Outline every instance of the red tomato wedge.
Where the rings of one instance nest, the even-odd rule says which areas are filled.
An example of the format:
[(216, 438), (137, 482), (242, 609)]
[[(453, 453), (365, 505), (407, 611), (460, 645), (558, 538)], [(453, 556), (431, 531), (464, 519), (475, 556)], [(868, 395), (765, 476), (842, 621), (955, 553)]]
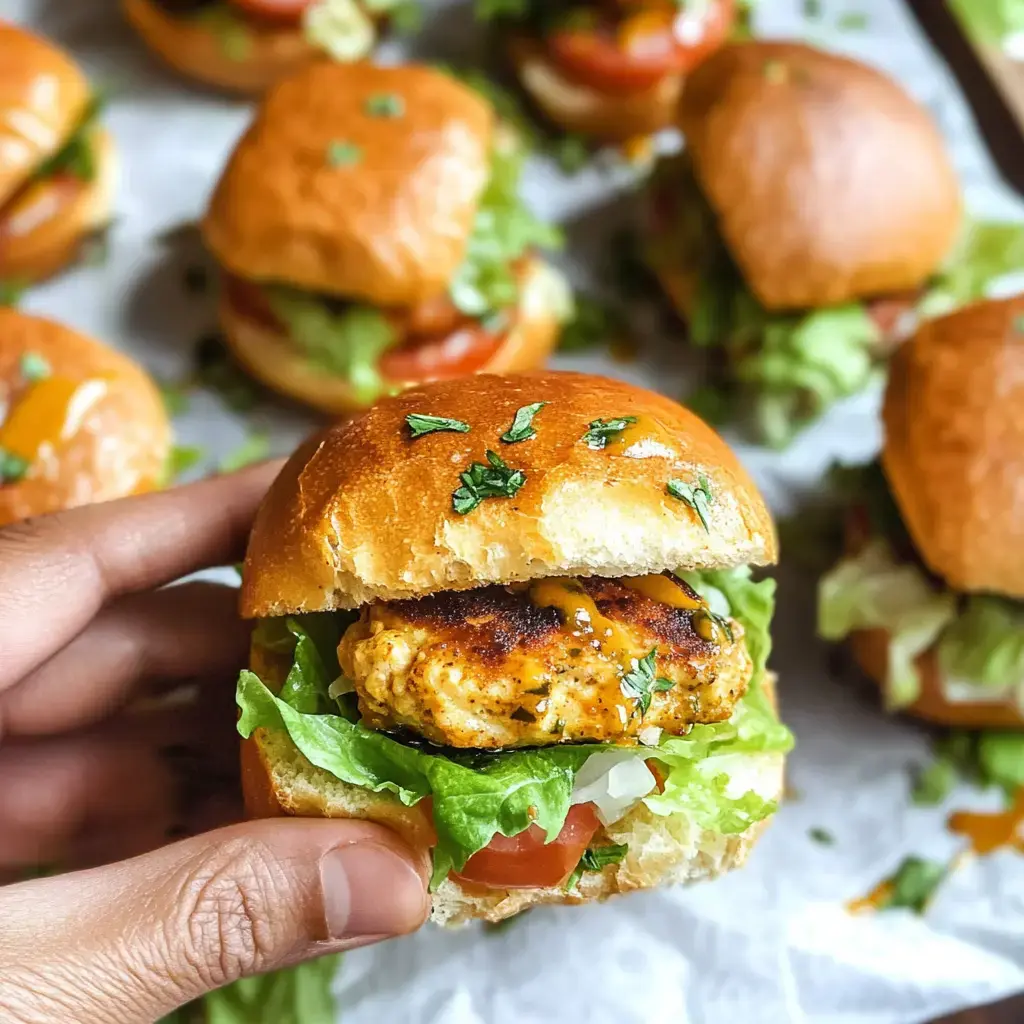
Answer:
[(687, 21), (685, 9), (674, 14), (660, 9), (654, 9), (631, 15), (617, 25), (557, 30), (547, 39), (548, 50), (555, 63), (570, 77), (599, 91), (612, 92), (640, 91), (654, 86), (667, 75), (689, 71), (724, 42), (735, 18), (735, 0), (710, 0), (706, 17)]
[(453, 875), (457, 880), (493, 888), (505, 889), (542, 887), (558, 885), (572, 872), (600, 825), (592, 803), (572, 806), (562, 830), (554, 841), (546, 844), (544, 833), (537, 824), (514, 837), (495, 836), (487, 847), (470, 857), (462, 872)]
[(228, 0), (230, 5), (253, 17), (266, 21), (287, 24), (298, 24), (305, 10), (313, 0)]
[(475, 323), (468, 323), (445, 336), (427, 339), (419, 338), (384, 353), (378, 367), (384, 378), (395, 381), (424, 381), (459, 377), (479, 371), (496, 354), (504, 337), (490, 333)]

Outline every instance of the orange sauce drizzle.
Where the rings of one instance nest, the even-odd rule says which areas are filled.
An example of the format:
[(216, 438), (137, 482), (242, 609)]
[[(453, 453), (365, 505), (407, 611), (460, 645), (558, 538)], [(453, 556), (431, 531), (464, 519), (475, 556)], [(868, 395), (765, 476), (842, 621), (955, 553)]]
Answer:
[(52, 376), (33, 384), (11, 410), (0, 428), (0, 447), (30, 462), (35, 459), (43, 447), (67, 440), (76, 433), (89, 410), (106, 393), (107, 383), (101, 379), (78, 381), (59, 376)]
[(578, 581), (570, 577), (561, 578), (553, 577), (534, 582), (530, 588), (530, 600), (539, 607), (554, 607), (560, 614), (567, 628), (575, 635), (596, 641), (605, 655), (615, 660), (624, 667), (628, 667), (632, 659), (639, 656), (634, 650), (629, 638), (618, 625), (600, 613), (594, 601), (586, 592)]
[(635, 423), (627, 424), (622, 431), (608, 439), (606, 449), (610, 450), (627, 448), (639, 442), (659, 439), (664, 435), (664, 431), (658, 422), (649, 417), (640, 415)]
[(951, 815), (947, 824), (951, 831), (968, 839), (972, 852), (979, 855), (985, 855), (1002, 848), (1011, 848), (1024, 853), (1024, 787), (1018, 790), (1012, 806), (1002, 812), (986, 813), (960, 811)]
[(698, 598), (693, 598), (667, 576), (659, 574), (653, 574), (639, 577), (623, 578), (619, 581), (625, 586), (657, 602), (675, 608), (693, 610), (703, 607), (703, 602)]
[(857, 914), (877, 911), (887, 906), (893, 894), (894, 885), (892, 881), (887, 880), (880, 883), (866, 896), (848, 901), (845, 905), (847, 911), (852, 914)]

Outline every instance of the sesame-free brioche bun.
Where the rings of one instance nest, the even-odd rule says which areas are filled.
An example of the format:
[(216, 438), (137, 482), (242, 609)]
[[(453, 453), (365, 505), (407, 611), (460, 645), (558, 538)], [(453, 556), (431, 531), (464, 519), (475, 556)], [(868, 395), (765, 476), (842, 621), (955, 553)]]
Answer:
[(0, 205), (7, 201), (25, 182), (43, 161), (57, 152), (80, 121), (90, 96), (90, 87), (83, 73), (68, 55), (52, 44), (20, 27), (0, 20)]
[(977, 303), (946, 316), (924, 322), (916, 334), (895, 354), (883, 407), (885, 437), (881, 463), (916, 549), (930, 569), (957, 591), (987, 591), (1017, 599), (1024, 598), (1024, 314), (1024, 295), (1009, 299)]
[(0, 279), (29, 283), (41, 281), (56, 273), (76, 257), (83, 242), (92, 234), (106, 227), (111, 220), (118, 166), (117, 155), (111, 135), (100, 126), (91, 129), (91, 143), (95, 157), (95, 174), (91, 181), (83, 181), (67, 176), (39, 179), (24, 189), (0, 211), (0, 227), (6, 232), (0, 251)]
[[(160, 486), (170, 445), (170, 430), (161, 397), (149, 377), (128, 358), (60, 324), (0, 307), (0, 396), (5, 396), (6, 412), (0, 415), (0, 449), (29, 461), (28, 473), (19, 481), (0, 485), (0, 525), (46, 513), (152, 490)], [(26, 380), (22, 361), (24, 356), (44, 360), (50, 375), (36, 382)]]
[[(921, 695), (911, 704), (900, 710), (908, 714), (941, 726), (972, 729), (1024, 728), (1024, 717), (1017, 702), (1011, 696), (990, 700), (953, 700), (948, 696), (944, 675), (935, 645), (916, 658), (915, 665), (921, 684)], [(885, 691), (887, 674), (889, 635), (885, 629), (855, 630), (849, 638), (850, 649), (859, 667)]]
[(645, 89), (625, 92), (604, 92), (567, 78), (546, 54), (542, 43), (529, 37), (517, 36), (511, 40), (509, 50), (523, 88), (546, 117), (552, 122), (565, 130), (609, 142), (621, 142), (655, 133), (673, 124), (683, 82), (683, 74), (668, 74), (655, 85)]
[(755, 296), (769, 309), (816, 307), (920, 287), (949, 252), (957, 236), (962, 210), (959, 184), (939, 133), (927, 112), (883, 74), (858, 62), (796, 43), (752, 42), (727, 45), (689, 75), (678, 112), (698, 181), (716, 213), (723, 237)]
[[(367, 405), (346, 378), (326, 373), (307, 358), (281, 329), (248, 315), (233, 302), (229, 290), (224, 290), (219, 305), (219, 319), (227, 343), (240, 364), (268, 386), (298, 401), (331, 414), (342, 414), (363, 408)], [(545, 304), (545, 279), (555, 271), (538, 258), (531, 258), (521, 278), (519, 304), (514, 322), (499, 348), (479, 372), (504, 373), (540, 368), (557, 344), (561, 329), (558, 311)], [(391, 387), (403, 389), (424, 381), (390, 381)]]
[[(257, 617), (355, 607), (375, 599), (413, 598), (438, 591), (564, 575), (621, 576), (775, 561), (776, 533), (762, 498), (730, 449), (706, 423), (669, 399), (619, 381), (579, 374), (543, 372), (504, 376), (483, 375), (425, 385), (385, 399), (363, 414), (330, 428), (296, 452), (272, 486), (256, 518), (246, 558), (241, 606), (244, 616)], [(487, 498), (468, 514), (455, 513), (451, 497), (471, 463), (484, 461), (490, 449), (527, 478), (513, 498)], [(692, 506), (666, 492), (669, 479), (697, 485), (703, 475), (712, 497), (707, 532)], [(592, 420), (636, 416), (637, 423), (605, 449), (595, 450), (582, 440)], [(458, 418), (471, 426), (470, 433), (434, 433), (412, 440), (405, 419), (411, 413)], [(535, 437), (512, 445), (501, 442), (520, 406), (547, 402), (534, 419)]]
[[(615, 824), (603, 827), (597, 838), (629, 846), (626, 859), (599, 872), (584, 872), (576, 890), (568, 893), (563, 886), (505, 890), (465, 886), (450, 878), (444, 880), (433, 895), (431, 919), (441, 925), (459, 925), (475, 919), (497, 922), (540, 904), (579, 904), (603, 900), (618, 893), (708, 880), (742, 865), (768, 821), (759, 822), (740, 834), (726, 835), (701, 828), (684, 814), (655, 815), (640, 804)], [(247, 813), (252, 818), (280, 816), (351, 818), (373, 821), (393, 829), (414, 849), (427, 848), (433, 840), (433, 824), (422, 805), (407, 807), (390, 794), (372, 792), (344, 782), (308, 761), (286, 734), (258, 728), (242, 744), (242, 783)], [(783, 755), (753, 755), (758, 792), (783, 794)], [(263, 649), (253, 645), (252, 668), (275, 692), (283, 683), (289, 667), (263, 658)], [(762, 685), (774, 705), (775, 680), (768, 675)]]
[[(494, 113), (476, 93), (441, 72), (418, 66), (387, 67), (319, 62), (273, 86), (238, 145), (216, 189), (203, 225), (204, 238), (220, 262), (236, 275), (255, 281), (285, 283), (310, 291), (340, 295), (374, 304), (409, 306), (444, 292), (463, 258), (481, 193), (489, 177)], [(354, 155), (340, 163), (330, 155), (340, 145)], [(395, 110), (391, 117), (379, 112), (381, 102)]]
[(125, 15), (147, 45), (169, 65), (183, 75), (222, 90), (252, 95), (261, 93), (275, 81), (299, 69), (323, 54), (307, 40), (300, 26), (281, 26), (254, 22), (246, 25), (244, 48), (238, 53), (233, 53), (220, 34), (208, 23), (196, 18), (171, 14), (152, 0), (121, 0)]

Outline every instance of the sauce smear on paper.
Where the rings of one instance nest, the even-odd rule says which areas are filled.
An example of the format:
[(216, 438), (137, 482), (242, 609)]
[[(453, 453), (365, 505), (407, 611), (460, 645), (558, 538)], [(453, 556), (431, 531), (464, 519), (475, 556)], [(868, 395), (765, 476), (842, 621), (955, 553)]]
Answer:
[(1024, 787), (1017, 791), (1013, 804), (1004, 811), (992, 813), (969, 812), (963, 811), (952, 814), (948, 822), (949, 830), (969, 839), (972, 852), (983, 856), (1005, 847), (1024, 853)]

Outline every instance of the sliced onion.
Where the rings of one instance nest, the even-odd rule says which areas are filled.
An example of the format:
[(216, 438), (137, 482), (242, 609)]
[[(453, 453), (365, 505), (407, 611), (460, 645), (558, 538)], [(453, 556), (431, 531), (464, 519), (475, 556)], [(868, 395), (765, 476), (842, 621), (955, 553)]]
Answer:
[(620, 820), (644, 797), (656, 787), (656, 779), (641, 757), (631, 751), (609, 751), (592, 755), (577, 774), (571, 798), (571, 804), (594, 803), (599, 820), (607, 826)]

